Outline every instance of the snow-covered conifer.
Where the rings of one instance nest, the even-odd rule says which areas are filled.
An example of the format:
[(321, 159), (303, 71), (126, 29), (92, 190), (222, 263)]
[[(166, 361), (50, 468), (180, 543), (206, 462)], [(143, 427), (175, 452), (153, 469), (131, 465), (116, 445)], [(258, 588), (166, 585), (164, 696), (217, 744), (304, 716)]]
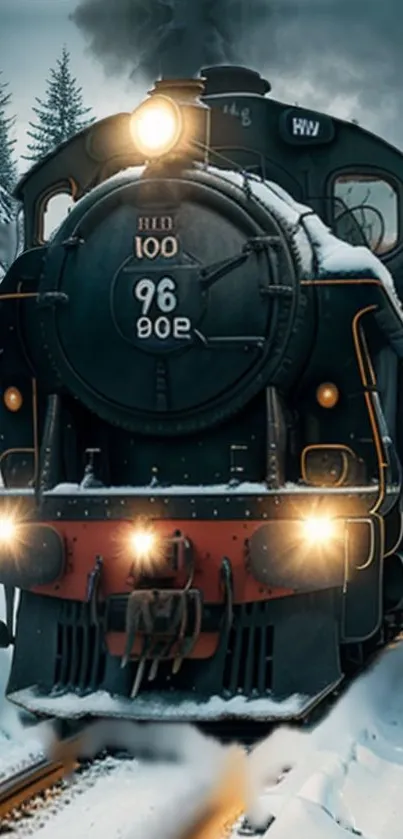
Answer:
[(61, 143), (67, 140), (94, 121), (90, 114), (91, 108), (84, 107), (82, 91), (71, 71), (70, 64), (70, 54), (64, 46), (61, 56), (57, 61), (57, 67), (50, 70), (50, 76), (47, 82), (46, 95), (44, 99), (36, 98), (37, 106), (32, 107), (38, 120), (30, 123), (30, 129), (27, 133), (33, 142), (28, 145), (28, 153), (23, 158), (34, 162), (38, 161)]
[[(16, 141), (11, 135), (11, 132), (15, 123), (15, 117), (9, 115), (8, 111), (11, 100), (11, 94), (8, 90), (8, 84), (1, 80), (1, 70), (0, 73), (0, 187), (11, 195), (17, 180), (17, 169), (14, 157), (14, 148)], [(5, 199), (4, 194), (0, 198), (0, 205)]]

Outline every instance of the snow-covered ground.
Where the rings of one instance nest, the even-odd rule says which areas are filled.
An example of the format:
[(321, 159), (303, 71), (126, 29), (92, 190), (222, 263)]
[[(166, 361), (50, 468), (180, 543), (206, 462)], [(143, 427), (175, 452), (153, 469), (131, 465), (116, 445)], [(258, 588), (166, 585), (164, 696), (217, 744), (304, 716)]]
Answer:
[[(10, 650), (0, 649), (0, 781), (13, 772), (43, 755), (43, 736), (41, 727), (33, 727), (28, 729), (22, 724), (19, 712), (15, 707), (5, 699), (5, 689), (10, 668), (11, 658)], [(5, 618), (5, 606), (2, 586), (0, 588), (0, 620)]]
[[(5, 650), (0, 648), (0, 772), (1, 770), (1, 762), (2, 740), (17, 737), (19, 732), (23, 734), (19, 720), (19, 716), (14, 706), (5, 699), (5, 689), (9, 673), (11, 660), (11, 652), (9, 649)], [(5, 608), (3, 588), (4, 587), (0, 586), (0, 620), (5, 620)]]
[[(217, 795), (221, 801), (220, 778), (227, 779), (223, 793), (228, 799), (228, 777), (236, 791), (237, 781), (245, 766), (245, 755), (240, 747), (225, 747), (199, 733), (192, 726), (168, 725), (142, 727), (127, 723), (108, 723), (105, 727), (108, 742), (124, 743), (126, 751), (138, 752), (138, 747), (150, 746), (154, 760), (108, 758), (99, 760), (64, 784), (63, 792), (30, 813), (29, 817), (18, 820), (18, 837), (34, 839), (69, 839), (73, 834), (76, 839), (152, 839), (177, 839), (179, 831), (193, 825), (204, 811), (204, 803), (214, 801)], [(92, 754), (93, 749), (104, 739), (102, 730), (100, 738), (96, 736), (82, 754)], [(239, 809), (231, 811), (234, 819)]]
[[(253, 788), (260, 791), (251, 810), (255, 824), (264, 823), (270, 814), (275, 817), (267, 833), (268, 839), (342, 839), (351, 834), (370, 839), (402, 839), (403, 829), (403, 640), (384, 652), (370, 672), (358, 680), (334, 707), (326, 719), (313, 730), (304, 732), (288, 728), (279, 729), (256, 749), (249, 759)], [(285, 767), (292, 767), (277, 785), (275, 779)]]
[[(403, 639), (381, 655), (373, 668), (346, 692), (323, 721), (311, 730), (301, 730), (284, 726), (258, 745), (247, 758), (249, 820), (258, 828), (271, 821), (266, 839), (342, 839), (355, 834), (367, 839), (401, 839), (403, 830)], [(120, 761), (112, 758), (96, 764), (78, 779), (73, 780), (53, 802), (28, 821), (19, 823), (17, 836), (33, 839), (66, 839), (72, 835), (79, 839), (154, 839), (177, 837), (185, 825), (193, 819), (201, 803), (213, 794), (221, 779), (242, 757), (201, 735), (190, 725), (149, 726), (142, 736), (131, 723), (124, 723), (120, 731), (109, 722), (97, 738), (102, 741), (106, 730), (108, 741), (132, 746), (134, 753), (141, 739), (156, 750), (159, 761), (151, 763), (136, 759)], [(43, 742), (43, 730), (32, 728), (24, 733), (16, 713), (3, 701), (0, 717), (0, 775), (40, 752)], [(8, 663), (8, 653), (1, 651), (0, 675), (3, 683)], [(242, 787), (243, 774), (240, 769), (234, 773), (231, 783)], [(177, 762), (167, 762), (166, 752), (175, 754)], [(240, 835), (234, 827), (232, 839)], [(239, 800), (244, 796), (240, 787)]]

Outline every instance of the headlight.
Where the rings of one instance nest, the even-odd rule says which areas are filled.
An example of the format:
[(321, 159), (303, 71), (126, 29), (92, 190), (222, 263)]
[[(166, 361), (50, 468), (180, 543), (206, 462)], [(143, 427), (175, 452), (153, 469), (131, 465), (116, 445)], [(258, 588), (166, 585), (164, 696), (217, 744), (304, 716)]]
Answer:
[(151, 531), (138, 529), (140, 530), (134, 530), (130, 537), (130, 544), (134, 555), (136, 559), (150, 560), (152, 556), (153, 551), (156, 547), (156, 537)]
[(337, 533), (336, 524), (334, 520), (326, 517), (311, 517), (302, 522), (303, 536), (306, 542), (311, 544), (324, 546), (333, 541)]
[(166, 559), (166, 553), (163, 540), (158, 532), (150, 525), (137, 524), (130, 528), (126, 534), (126, 553), (128, 552), (132, 559), (135, 572), (141, 574), (154, 574), (163, 566)]
[(133, 140), (137, 150), (147, 159), (162, 156), (173, 150), (181, 138), (183, 126), (182, 115), (177, 103), (168, 97), (160, 95), (154, 95), (133, 112), (130, 123), (130, 128)]
[(15, 542), (17, 529), (15, 523), (11, 517), (3, 516), (5, 517), (0, 517), (0, 548), (4, 546), (10, 546)]

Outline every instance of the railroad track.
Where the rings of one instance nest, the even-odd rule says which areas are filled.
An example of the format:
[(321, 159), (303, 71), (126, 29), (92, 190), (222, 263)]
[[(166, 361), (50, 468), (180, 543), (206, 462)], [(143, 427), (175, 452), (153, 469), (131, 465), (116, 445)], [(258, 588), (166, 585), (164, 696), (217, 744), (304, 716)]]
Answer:
[(22, 806), (28, 804), (34, 798), (57, 784), (62, 780), (72, 774), (79, 766), (78, 762), (73, 759), (61, 762), (44, 757), (26, 766), (0, 782), (0, 829), (4, 818)]
[[(223, 780), (214, 791), (207, 805), (205, 801), (200, 803), (200, 809), (182, 830), (178, 825), (178, 839), (227, 839), (232, 831), (235, 823), (244, 812), (245, 802), (243, 797), (244, 785), (239, 776), (244, 773), (244, 764), (239, 752), (232, 757), (232, 765), (228, 764), (228, 770), (224, 774)], [(66, 762), (64, 754), (63, 763), (43, 758), (19, 770), (0, 783), (0, 835), (12, 829), (14, 813), (23, 807), (28, 806), (38, 796), (49, 790), (80, 767), (77, 761)]]

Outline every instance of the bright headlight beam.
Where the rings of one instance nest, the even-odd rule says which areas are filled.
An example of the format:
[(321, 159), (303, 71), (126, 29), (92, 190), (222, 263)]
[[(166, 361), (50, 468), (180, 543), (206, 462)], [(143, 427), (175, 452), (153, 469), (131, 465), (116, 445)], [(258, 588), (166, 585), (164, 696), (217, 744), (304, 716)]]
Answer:
[(332, 519), (325, 517), (313, 517), (306, 519), (303, 523), (303, 535), (307, 542), (318, 545), (326, 545), (335, 537), (335, 524)]
[(9, 517), (4, 516), (0, 518), (0, 547), (6, 545), (10, 545), (14, 541), (16, 533), (16, 526), (13, 520)]
[(166, 154), (174, 148), (180, 139), (182, 128), (182, 116), (180, 110), (174, 101), (164, 96), (154, 96), (142, 104), (133, 112), (130, 122), (130, 128), (133, 141), (137, 149), (145, 158), (156, 157)]
[(137, 530), (132, 533), (130, 538), (131, 546), (136, 557), (140, 559), (149, 559), (155, 545), (155, 537), (150, 531), (144, 530)]

